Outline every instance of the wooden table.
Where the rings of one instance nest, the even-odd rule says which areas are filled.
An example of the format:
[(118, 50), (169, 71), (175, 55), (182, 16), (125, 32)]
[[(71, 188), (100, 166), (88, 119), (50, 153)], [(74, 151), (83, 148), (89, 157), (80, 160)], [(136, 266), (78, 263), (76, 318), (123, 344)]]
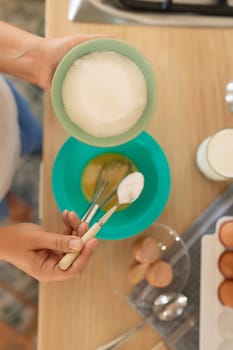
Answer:
[[(139, 49), (148, 59), (154, 68), (158, 83), (159, 102), (154, 119), (147, 129), (158, 141), (164, 149), (170, 162), (172, 177), (172, 190), (168, 204), (159, 221), (165, 223), (182, 233), (192, 222), (210, 203), (214, 198), (224, 190), (226, 184), (208, 181), (199, 172), (195, 164), (195, 153), (198, 146), (204, 138), (223, 127), (232, 126), (233, 118), (224, 101), (225, 85), (233, 76), (233, 30), (229, 29), (176, 28), (158, 27), (100, 25), (72, 23), (67, 21), (67, 12), (68, 0), (48, 0), (46, 11), (46, 36), (56, 37), (79, 33), (106, 32), (117, 38), (125, 40)], [(95, 255), (88, 267), (79, 279), (61, 283), (45, 283), (40, 285), (38, 350), (95, 350), (97, 346), (119, 335), (139, 323), (141, 319), (134, 310), (113, 293), (106, 277), (105, 264), (106, 243), (101, 241)], [(45, 130), (43, 168), (43, 196), (42, 209), (44, 226), (51, 231), (61, 230), (61, 219), (52, 195), (51, 186), (51, 170), (57, 151), (68, 136), (57, 121), (52, 110), (49, 95), (45, 102), (45, 117), (44, 126)], [(149, 350), (160, 341), (159, 336), (148, 326), (128, 341), (121, 349)], [(166, 349), (160, 342), (159, 350)], [(119, 258), (116, 263), (121, 263)]]

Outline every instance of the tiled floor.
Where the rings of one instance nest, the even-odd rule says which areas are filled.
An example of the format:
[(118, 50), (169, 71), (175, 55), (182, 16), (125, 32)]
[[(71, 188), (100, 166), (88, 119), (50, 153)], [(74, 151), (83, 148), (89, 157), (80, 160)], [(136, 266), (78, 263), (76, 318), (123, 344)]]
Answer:
[[(35, 341), (37, 325), (37, 307), (38, 285), (36, 281), (14, 267), (4, 262), (0, 262), (0, 350), (31, 350), (35, 348)], [(6, 21), (19, 27), (39, 35), (43, 35), (44, 23), (44, 0), (0, 0), (0, 20)], [(15, 178), (13, 186), (14, 190), (22, 197), (29, 202), (37, 214), (38, 212), (38, 196), (39, 168), (40, 156), (34, 156), (23, 159), (20, 165)], [(28, 100), (32, 110), (37, 118), (42, 122), (43, 110), (43, 97), (40, 89), (17, 78), (10, 78), (20, 91)]]

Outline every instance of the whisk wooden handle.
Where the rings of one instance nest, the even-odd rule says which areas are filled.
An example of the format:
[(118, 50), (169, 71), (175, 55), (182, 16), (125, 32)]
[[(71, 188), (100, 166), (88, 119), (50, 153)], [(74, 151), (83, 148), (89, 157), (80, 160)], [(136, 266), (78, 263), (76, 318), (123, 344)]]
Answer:
[[(65, 270), (69, 268), (73, 262), (77, 257), (80, 253), (81, 252), (76, 252), (78, 253), (68, 253), (60, 260), (59, 264), (59, 268), (63, 270)], [(82, 237), (81, 239), (85, 245), (92, 237), (93, 237), (97, 234), (101, 227), (98, 223), (95, 223)]]

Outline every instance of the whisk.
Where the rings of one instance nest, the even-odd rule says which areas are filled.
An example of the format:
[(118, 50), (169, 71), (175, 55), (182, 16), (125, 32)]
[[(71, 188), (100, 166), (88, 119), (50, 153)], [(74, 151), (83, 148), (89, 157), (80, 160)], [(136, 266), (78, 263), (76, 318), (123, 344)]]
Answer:
[(103, 164), (98, 174), (95, 186), (92, 197), (91, 205), (90, 206), (83, 216), (81, 220), (90, 223), (90, 222), (100, 207), (101, 209), (108, 204), (112, 200), (116, 197), (118, 185), (124, 177), (133, 172), (133, 166), (131, 162), (125, 159), (117, 159), (110, 161), (103, 163)]

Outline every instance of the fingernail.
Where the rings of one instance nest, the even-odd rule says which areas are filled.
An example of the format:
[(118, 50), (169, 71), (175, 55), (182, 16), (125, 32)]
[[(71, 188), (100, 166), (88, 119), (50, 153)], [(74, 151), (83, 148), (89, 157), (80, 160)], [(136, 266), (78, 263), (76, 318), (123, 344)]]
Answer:
[(81, 240), (79, 239), (71, 239), (69, 242), (69, 248), (73, 250), (80, 250), (82, 248), (83, 244)]

